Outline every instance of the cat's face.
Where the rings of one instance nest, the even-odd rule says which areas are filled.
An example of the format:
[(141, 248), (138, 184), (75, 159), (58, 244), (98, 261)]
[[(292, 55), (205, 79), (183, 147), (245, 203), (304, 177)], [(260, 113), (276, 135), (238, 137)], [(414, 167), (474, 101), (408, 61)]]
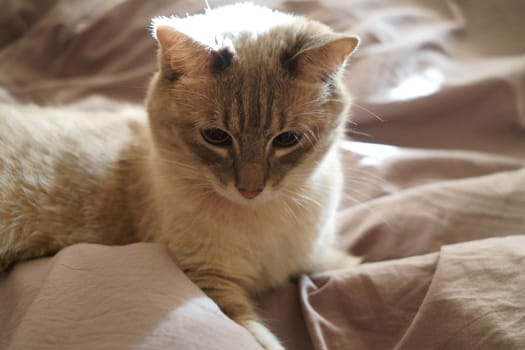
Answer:
[[(269, 201), (288, 189), (289, 185), (304, 182), (310, 177), (333, 143), (340, 137), (344, 111), (347, 107), (347, 98), (336, 73), (351, 50), (350, 43), (340, 43), (333, 47), (328, 44), (295, 57), (305, 43), (290, 43), (283, 45), (286, 40), (293, 41), (294, 35), (283, 37), (281, 33), (261, 37), (257, 40), (241, 40), (238, 45), (217, 52), (190, 42), (186, 36), (168, 29), (163, 29), (171, 32), (158, 34), (163, 49), (160, 55), (161, 70), (151, 87), (148, 106), (153, 136), (162, 157), (180, 165), (179, 170), (186, 171), (191, 181), (232, 201), (241, 204), (256, 204)], [(310, 67), (311, 61), (322, 59), (326, 54), (338, 54), (340, 58), (332, 62), (315, 62), (318, 67)], [(185, 60), (194, 60), (189, 65), (172, 57), (190, 49), (193, 55), (184, 55)], [(178, 52), (167, 49), (168, 45), (177, 48)]]

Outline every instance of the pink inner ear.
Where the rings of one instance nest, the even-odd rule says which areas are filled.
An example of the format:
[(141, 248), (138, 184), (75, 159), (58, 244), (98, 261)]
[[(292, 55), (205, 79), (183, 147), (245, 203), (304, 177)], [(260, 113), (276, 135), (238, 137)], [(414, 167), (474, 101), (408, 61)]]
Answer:
[(185, 34), (180, 32), (169, 26), (160, 26), (156, 28), (156, 36), (160, 46), (162, 55), (165, 61), (169, 64), (170, 68), (180, 74), (203, 74), (208, 72), (211, 59), (211, 48), (196, 41)]
[(307, 79), (309, 78), (316, 80), (323, 79), (339, 70), (358, 45), (359, 41), (356, 37), (349, 36), (345, 37), (338, 36), (336, 39), (331, 39), (325, 43), (308, 48), (298, 53), (294, 59), (297, 63), (298, 70), (298, 74)]

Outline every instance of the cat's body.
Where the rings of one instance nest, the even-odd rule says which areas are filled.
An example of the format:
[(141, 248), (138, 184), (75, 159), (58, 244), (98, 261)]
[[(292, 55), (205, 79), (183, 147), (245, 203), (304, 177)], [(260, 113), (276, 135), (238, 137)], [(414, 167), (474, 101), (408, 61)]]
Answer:
[[(0, 106), (0, 267), (22, 259), (52, 254), (65, 246), (80, 242), (123, 244), (136, 241), (153, 241), (165, 243), (171, 248), (184, 271), (237, 322), (248, 328), (266, 349), (281, 349), (281, 345), (259, 321), (249, 297), (282, 283), (292, 274), (349, 266), (357, 261), (334, 248), (334, 218), (342, 188), (342, 175), (338, 146), (342, 138), (348, 101), (339, 77), (339, 71), (357, 43), (356, 38), (335, 34), (319, 23), (249, 5), (236, 5), (185, 19), (157, 19), (156, 35), (160, 45), (160, 70), (151, 83), (147, 100), (148, 118), (130, 110), (113, 115), (73, 112), (67, 109), (43, 109)], [(241, 31), (224, 24), (224, 15), (240, 12), (245, 16), (243, 26), (260, 19), (261, 23)], [(220, 24), (210, 29), (193, 32), (207, 22)]]
[[(137, 176), (127, 160), (129, 153), (136, 153), (138, 140), (134, 137), (140, 124), (140, 117), (126, 117), (113, 113), (95, 113), (66, 108), (41, 108), (34, 106), (16, 106), (0, 105), (0, 267), (18, 260), (52, 254), (64, 246), (80, 242), (92, 242), (112, 244), (136, 241), (133, 219), (134, 212), (133, 201), (127, 188)], [(130, 111), (133, 116), (138, 114)]]

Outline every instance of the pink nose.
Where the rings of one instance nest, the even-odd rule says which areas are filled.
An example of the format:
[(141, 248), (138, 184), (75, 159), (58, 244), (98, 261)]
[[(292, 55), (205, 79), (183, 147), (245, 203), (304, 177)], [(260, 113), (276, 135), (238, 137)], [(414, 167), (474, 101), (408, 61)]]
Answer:
[(252, 199), (258, 196), (262, 191), (260, 190), (251, 191), (239, 190), (239, 191), (244, 198), (248, 199)]

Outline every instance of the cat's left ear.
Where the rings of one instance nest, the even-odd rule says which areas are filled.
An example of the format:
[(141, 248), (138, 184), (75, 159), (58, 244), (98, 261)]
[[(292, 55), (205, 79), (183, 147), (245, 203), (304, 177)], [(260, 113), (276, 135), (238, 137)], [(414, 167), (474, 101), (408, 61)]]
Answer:
[(209, 47), (196, 41), (187, 35), (169, 26), (162, 25), (155, 28), (155, 36), (160, 46), (161, 64), (161, 70), (166, 69), (171, 71), (170, 73), (177, 76), (184, 75), (199, 75), (206, 74), (209, 70), (213, 50)]
[(295, 74), (303, 79), (319, 81), (325, 79), (341, 70), (344, 66), (349, 56), (355, 51), (359, 44), (359, 38), (355, 36), (339, 34), (331, 34), (320, 38), (314, 43), (301, 50), (294, 55), (288, 63), (288, 67)]

